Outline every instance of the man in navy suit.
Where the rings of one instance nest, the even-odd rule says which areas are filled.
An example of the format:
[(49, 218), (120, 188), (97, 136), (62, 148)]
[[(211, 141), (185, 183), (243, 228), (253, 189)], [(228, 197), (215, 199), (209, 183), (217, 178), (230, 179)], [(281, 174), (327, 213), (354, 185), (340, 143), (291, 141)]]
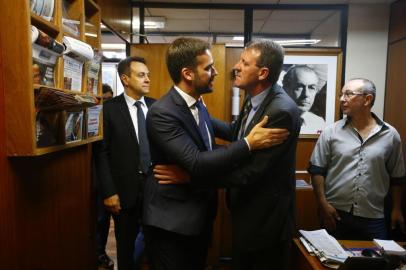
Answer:
[[(227, 137), (227, 131), (224, 124), (214, 120), (216, 126), (213, 126), (208, 113), (201, 99), (201, 94), (212, 92), (212, 82), (217, 74), (208, 43), (193, 38), (181, 38), (174, 41), (169, 48), (167, 54), (167, 64), (168, 70), (175, 85), (158, 101), (150, 108), (147, 119), (147, 127), (154, 164), (175, 164), (196, 178), (204, 179), (208, 172), (220, 172), (232, 170), (235, 166), (250, 158), (252, 151), (269, 147), (282, 141), (286, 138), (287, 132), (279, 129), (273, 130), (261, 127), (266, 123), (267, 117), (253, 128), (249, 134), (225, 147), (218, 148), (215, 144), (215, 128), (219, 137)], [(191, 184), (177, 185), (160, 185), (152, 175), (148, 178), (145, 190), (143, 219), (146, 242), (146, 246), (153, 269), (194, 270), (200, 270), (204, 269), (213, 220), (215, 216), (217, 204), (217, 195), (216, 190), (212, 188), (195, 186)]]
[[(275, 269), (289, 269), (289, 250), (294, 227), (295, 181), (295, 157), (297, 141), (301, 124), (300, 113), (295, 103), (286, 93), (283, 89), (276, 84), (282, 67), (284, 56), (283, 48), (275, 42), (267, 41), (262, 41), (249, 44), (241, 55), (239, 62), (235, 66), (235, 86), (246, 91), (246, 97), (242, 111), (236, 123), (228, 127), (216, 120), (212, 119), (212, 123), (215, 134), (230, 135), (222, 138), (234, 141), (246, 136), (264, 116), (269, 116), (268, 127), (286, 128), (289, 132), (289, 136), (282, 144), (259, 151), (254, 151), (250, 157), (241, 165), (230, 171), (205, 169), (206, 178), (198, 177), (194, 171), (187, 170), (191, 177), (190, 181), (194, 186), (213, 184), (217, 186), (229, 187), (228, 193), (232, 219), (233, 243), (233, 269), (241, 270), (252, 269), (258, 270)], [(162, 183), (171, 184), (180, 183), (172, 179), (183, 180), (187, 179), (173, 168), (166, 166), (160, 166), (155, 177)], [(218, 174), (223, 171), (223, 175)]]
[(124, 88), (124, 93), (104, 103), (103, 113), (104, 133), (104, 138), (96, 149), (95, 159), (104, 205), (113, 214), (117, 247), (118, 270), (135, 270), (133, 255), (135, 239), (139, 230), (139, 223), (141, 216), (141, 204), (146, 176), (151, 173), (150, 165), (151, 165), (148, 140), (146, 134), (145, 119), (148, 109), (154, 100), (143, 96), (149, 93), (150, 82), (148, 68), (144, 59), (139, 57), (129, 57), (118, 63), (118, 73)]

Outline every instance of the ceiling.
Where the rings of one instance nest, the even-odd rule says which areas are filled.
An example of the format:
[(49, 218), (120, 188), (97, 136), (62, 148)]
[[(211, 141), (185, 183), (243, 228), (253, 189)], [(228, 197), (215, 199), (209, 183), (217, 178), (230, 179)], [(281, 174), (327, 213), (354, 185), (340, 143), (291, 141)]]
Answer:
[[(234, 41), (234, 37), (243, 35), (244, 29), (244, 11), (227, 9), (206, 9), (145, 7), (145, 17), (161, 17), (165, 22), (165, 27), (160, 29), (145, 29), (148, 41), (152, 43), (165, 43), (170, 42), (179, 36), (183, 36), (189, 34), (213, 42), (242, 45), (242, 41)], [(253, 16), (253, 27), (254, 37), (266, 37), (285, 40), (295, 38), (311, 38), (321, 40), (320, 46), (339, 46), (340, 20), (340, 11), (336, 9), (326, 10), (315, 9), (311, 10), (299, 10), (292, 9), (288, 10), (254, 9)], [(389, 4), (395, 0), (250, 0), (248, 4), (321, 4), (325, 5), (332, 4)], [(143, 0), (144, 3), (158, 2), (163, 3), (182, 3), (189, 4), (193, 3), (224, 4), (238, 4), (247, 5), (247, 0), (159, 0)], [(123, 41), (106, 36), (103, 41), (112, 43)], [(139, 20), (137, 7), (133, 7), (133, 21)], [(139, 29), (135, 26), (132, 31), (134, 35), (134, 43), (138, 40), (137, 36)], [(132, 1), (136, 4), (141, 1)]]

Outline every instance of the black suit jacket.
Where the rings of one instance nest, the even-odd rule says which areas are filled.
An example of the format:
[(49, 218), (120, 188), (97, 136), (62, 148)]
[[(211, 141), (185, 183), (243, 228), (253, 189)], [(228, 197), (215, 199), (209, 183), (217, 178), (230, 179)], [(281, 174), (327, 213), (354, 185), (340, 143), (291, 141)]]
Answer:
[[(104, 102), (103, 111), (104, 137), (102, 141), (97, 144), (95, 154), (95, 161), (99, 179), (102, 197), (107, 198), (115, 194), (119, 195), (121, 207), (124, 209), (135, 207), (144, 186), (139, 173), (139, 147), (135, 129), (123, 94)], [(148, 107), (156, 100), (146, 97), (145, 96), (145, 101)]]
[[(176, 164), (187, 170), (190, 174), (203, 179), (214, 172), (220, 172), (229, 169), (246, 158), (250, 155), (248, 147), (244, 141), (237, 141), (226, 147), (218, 148), (211, 151), (207, 151), (195, 120), (186, 103), (173, 87), (165, 96), (153, 104), (149, 111), (147, 119), (147, 128), (153, 162), (157, 164)], [(186, 235), (195, 235), (200, 233), (210, 225), (214, 218), (217, 205), (216, 198), (216, 190), (212, 188), (202, 188), (196, 187), (191, 184), (179, 185), (159, 185), (152, 175), (147, 181), (145, 189), (143, 219), (144, 224), (150, 225), (174, 232)], [(209, 122), (208, 124), (212, 139), (215, 139)], [(215, 146), (214, 140), (211, 145)]]
[[(280, 86), (274, 85), (245, 130), (247, 134), (265, 115), (269, 115), (268, 127), (287, 128), (291, 134), (283, 144), (259, 151), (254, 151), (248, 161), (231, 172), (222, 176), (220, 184), (229, 188), (229, 201), (231, 209), (233, 232), (233, 248), (240, 250), (252, 251), (278, 244), (282, 240), (287, 240), (291, 238), (294, 228), (295, 184), (295, 159), (297, 142), (301, 125), (300, 113), (295, 103)], [(232, 133), (234, 140), (239, 132), (237, 128), (229, 132), (230, 128), (213, 119), (212, 123), (216, 133), (227, 134)], [(241, 114), (235, 126), (239, 128), (241, 120)]]

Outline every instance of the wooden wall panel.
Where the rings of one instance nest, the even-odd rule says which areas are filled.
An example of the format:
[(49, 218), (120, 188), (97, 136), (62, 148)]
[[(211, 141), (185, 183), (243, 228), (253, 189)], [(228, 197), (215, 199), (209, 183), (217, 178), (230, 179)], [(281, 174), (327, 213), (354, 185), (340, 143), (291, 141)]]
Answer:
[[(136, 44), (131, 46), (131, 50), (130, 51), (132, 56), (140, 56), (145, 58), (151, 74), (150, 78), (151, 80), (151, 87), (149, 96), (156, 98), (159, 98), (167, 92), (173, 84), (166, 67), (166, 51), (170, 44)], [(211, 115), (220, 119), (224, 119), (225, 115), (225, 110), (223, 105), (225, 102), (226, 95), (224, 89), (224, 85), (225, 53), (225, 49), (224, 45), (213, 45), (212, 49), (212, 53), (215, 60), (215, 66), (219, 73), (219, 74), (214, 81), (214, 92), (210, 94), (205, 94), (203, 97), (206, 104)]]
[(384, 120), (394, 126), (400, 134), (403, 142), (403, 153), (406, 153), (406, 149), (405, 145), (406, 139), (406, 122), (403, 113), (401, 113), (401, 109), (406, 102), (406, 79), (404, 66), (406, 62), (406, 38), (389, 46), (388, 55), (387, 76), (386, 83)]
[(391, 5), (390, 25), (389, 38), (389, 43), (391, 43), (395, 41), (406, 37), (406, 21), (405, 17), (406, 11), (406, 1), (404, 0), (398, 0)]

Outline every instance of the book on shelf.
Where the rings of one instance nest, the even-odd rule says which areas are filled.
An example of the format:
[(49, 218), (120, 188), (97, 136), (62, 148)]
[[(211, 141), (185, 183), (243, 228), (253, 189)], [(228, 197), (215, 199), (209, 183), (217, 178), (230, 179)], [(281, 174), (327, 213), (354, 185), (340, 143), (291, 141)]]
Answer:
[(55, 4), (55, 0), (30, 0), (30, 7), (32, 12), (44, 18), (45, 20), (50, 21), (53, 17), (54, 10)]
[(92, 60), (86, 62), (86, 70), (88, 75), (87, 78), (87, 92), (97, 95), (98, 91), (99, 73), (101, 69), (101, 64), (102, 54), (99, 52), (95, 52), (94, 56)]
[(77, 141), (82, 139), (83, 119), (83, 111), (67, 111), (66, 113), (65, 134), (65, 142), (67, 143)]

